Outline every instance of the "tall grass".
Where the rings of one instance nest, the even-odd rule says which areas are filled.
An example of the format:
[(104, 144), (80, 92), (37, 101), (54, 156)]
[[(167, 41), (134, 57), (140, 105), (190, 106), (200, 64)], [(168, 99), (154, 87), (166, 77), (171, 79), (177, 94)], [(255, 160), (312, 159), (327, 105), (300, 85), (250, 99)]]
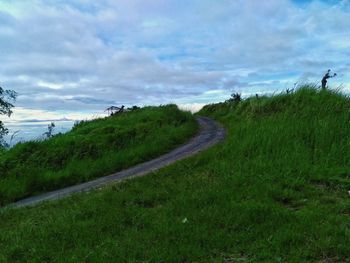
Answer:
[(21, 143), (0, 155), (0, 205), (30, 195), (78, 183), (124, 169), (133, 165), (150, 159), (165, 152), (183, 142), (195, 132), (196, 126), (194, 119), (189, 113), (182, 112), (174, 105), (159, 107), (148, 107), (140, 110), (93, 121), (83, 122), (77, 125), (69, 132), (45, 141), (36, 141)]
[(206, 106), (199, 114), (213, 117), (222, 122), (228, 129), (228, 135), (224, 143), (189, 159), (181, 161), (154, 174), (115, 185), (97, 192), (77, 196), (37, 207), (13, 211), (4, 211), (0, 216), (0, 261), (23, 261), (29, 258), (35, 261), (93, 261), (113, 262), (118, 261), (141, 262), (348, 262), (350, 257), (350, 199), (348, 194), (350, 178), (350, 99), (338, 92), (320, 91), (307, 86), (294, 93), (229, 102)]

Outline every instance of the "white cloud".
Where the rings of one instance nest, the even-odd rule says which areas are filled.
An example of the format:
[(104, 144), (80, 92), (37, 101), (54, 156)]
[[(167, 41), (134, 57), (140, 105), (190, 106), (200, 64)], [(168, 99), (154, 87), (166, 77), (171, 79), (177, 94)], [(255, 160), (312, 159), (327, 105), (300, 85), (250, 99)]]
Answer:
[(61, 84), (55, 83), (51, 83), (43, 81), (40, 81), (36, 84), (40, 87), (48, 88), (53, 89), (62, 89), (64, 86)]
[(62, 111), (58, 112), (53, 112), (44, 110), (27, 108), (17, 107), (15, 112), (11, 118), (6, 122), (13, 123), (22, 122), (26, 122), (47, 121), (56, 121), (69, 120), (73, 121), (84, 120), (89, 120), (95, 118), (101, 117), (105, 117), (106, 113), (102, 111), (91, 114), (91, 112), (66, 112)]
[[(270, 0), (266, 1), (250, 0), (228, 1), (194, 0), (188, 1), (176, 0), (154, 0), (150, 1), (132, 0), (103, 0), (99, 1), (83, 0), (30, 0), (26, 1), (16, 0), (9, 2), (0, 0), (0, 80), (3, 87), (15, 89), (20, 95), (17, 102), (18, 110), (30, 108), (65, 116), (63, 112), (78, 114), (82, 112), (97, 112), (112, 104), (138, 105), (174, 102), (185, 105), (194, 105), (223, 100), (233, 91), (251, 94), (283, 89), (300, 79), (312, 81), (317, 81), (326, 69), (331, 68), (339, 72), (340, 83), (350, 80), (349, 71), (350, 5), (348, 0), (331, 5), (316, 0), (302, 6), (288, 0)], [(36, 114), (32, 111), (27, 111), (28, 118)]]
[(178, 104), (179, 109), (183, 110), (184, 111), (189, 111), (193, 113), (195, 113), (201, 110), (206, 104), (204, 103), (189, 103), (187, 104)]

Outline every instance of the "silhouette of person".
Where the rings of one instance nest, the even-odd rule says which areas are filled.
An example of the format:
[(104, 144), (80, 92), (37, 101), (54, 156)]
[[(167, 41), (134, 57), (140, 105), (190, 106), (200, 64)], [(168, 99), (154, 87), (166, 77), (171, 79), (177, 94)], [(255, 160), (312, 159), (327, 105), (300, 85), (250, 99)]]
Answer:
[(323, 77), (321, 82), (322, 84), (322, 89), (326, 89), (327, 81), (327, 79), (335, 77), (337, 75), (335, 72), (332, 77), (330, 74), (330, 70), (331, 71), (329, 68), (327, 72)]

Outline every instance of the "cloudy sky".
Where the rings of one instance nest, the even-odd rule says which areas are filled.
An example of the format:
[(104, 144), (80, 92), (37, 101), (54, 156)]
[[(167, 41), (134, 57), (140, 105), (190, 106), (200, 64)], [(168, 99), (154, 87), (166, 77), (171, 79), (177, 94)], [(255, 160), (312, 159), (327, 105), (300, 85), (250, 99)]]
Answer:
[(293, 87), (295, 82), (317, 82), (329, 67), (338, 73), (338, 78), (330, 80), (332, 86), (342, 85), (345, 91), (350, 88), (350, 2), (346, 0), (341, 1), (243, 0), (38, 0), (0, 0), (0, 84), (5, 88), (16, 90), (19, 94), (12, 121), (39, 119), (80, 119), (99, 114), (109, 105), (148, 105), (176, 103), (186, 108), (195, 108), (205, 103), (221, 101), (229, 97), (232, 92), (239, 92), (245, 95), (260, 93), (270, 93)]

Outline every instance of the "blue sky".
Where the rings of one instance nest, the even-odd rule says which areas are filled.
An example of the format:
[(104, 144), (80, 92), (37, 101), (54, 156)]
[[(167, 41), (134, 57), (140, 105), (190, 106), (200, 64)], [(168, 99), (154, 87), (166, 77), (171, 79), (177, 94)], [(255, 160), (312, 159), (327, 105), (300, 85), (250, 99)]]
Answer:
[(4, 122), (34, 120), (84, 119), (101, 114), (106, 107), (112, 105), (153, 105), (169, 103), (176, 103), (187, 109), (195, 109), (206, 103), (225, 100), (233, 92), (240, 92), (244, 95), (259, 93), (270, 93), (292, 87), (294, 83), (317, 82), (329, 67), (338, 73), (338, 78), (330, 80), (333, 87), (342, 86), (345, 92), (349, 91), (350, 47), (350, 1), (252, 0), (106, 0), (95, 1), (89, 0), (0, 0), (0, 83), (2, 87), (16, 90), (19, 94), (14, 115), (9, 119), (4, 118)]

